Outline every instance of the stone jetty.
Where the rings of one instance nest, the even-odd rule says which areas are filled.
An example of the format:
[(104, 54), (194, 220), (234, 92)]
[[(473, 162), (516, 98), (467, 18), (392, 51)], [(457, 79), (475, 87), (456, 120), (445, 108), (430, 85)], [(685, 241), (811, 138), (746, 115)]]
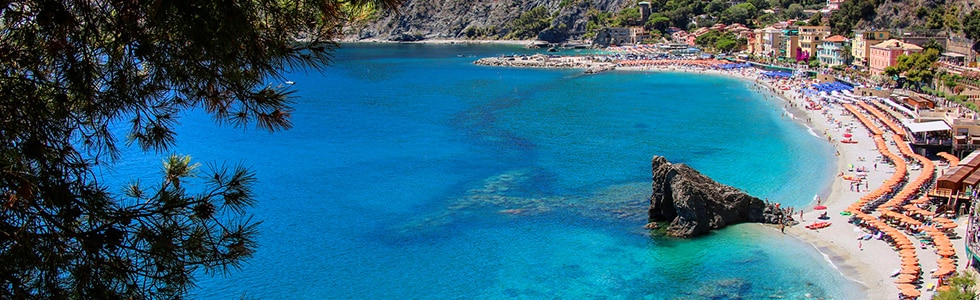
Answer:
[(539, 54), (534, 55), (519, 55), (482, 58), (474, 62), (476, 65), (515, 67), (540, 68), (563, 68), (586, 69), (585, 73), (590, 74), (607, 71), (615, 69), (615, 65), (613, 62), (599, 58), (588, 56), (554, 56)]

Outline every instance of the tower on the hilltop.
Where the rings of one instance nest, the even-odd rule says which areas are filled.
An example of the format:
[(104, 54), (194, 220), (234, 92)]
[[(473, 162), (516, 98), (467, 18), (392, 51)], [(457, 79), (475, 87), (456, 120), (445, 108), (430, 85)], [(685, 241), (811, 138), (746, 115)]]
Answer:
[(651, 5), (649, 2), (643, 1), (645, 2), (640, 2), (638, 3), (640, 14), (641, 19), (641, 23), (644, 24), (647, 22), (651, 14)]

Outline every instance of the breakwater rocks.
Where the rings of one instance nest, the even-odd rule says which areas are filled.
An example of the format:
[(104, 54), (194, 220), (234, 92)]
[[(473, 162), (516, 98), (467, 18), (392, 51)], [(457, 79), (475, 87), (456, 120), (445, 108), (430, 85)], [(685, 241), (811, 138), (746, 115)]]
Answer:
[(650, 200), (648, 228), (656, 228), (659, 222), (667, 222), (666, 235), (681, 237), (691, 237), (708, 233), (712, 230), (739, 223), (754, 222), (775, 224), (793, 222), (790, 216), (792, 212), (773, 204), (749, 195), (735, 188), (718, 183), (690, 167), (683, 164), (672, 164), (663, 157), (655, 156), (652, 161), (653, 191)]
[(615, 69), (615, 64), (610, 61), (605, 61), (597, 60), (592, 57), (566, 56), (551, 56), (539, 54), (530, 56), (524, 55), (520, 55), (482, 58), (474, 62), (473, 64), (491, 66), (516, 67), (543, 68), (565, 68), (586, 69), (585, 73), (592, 74), (611, 70)]

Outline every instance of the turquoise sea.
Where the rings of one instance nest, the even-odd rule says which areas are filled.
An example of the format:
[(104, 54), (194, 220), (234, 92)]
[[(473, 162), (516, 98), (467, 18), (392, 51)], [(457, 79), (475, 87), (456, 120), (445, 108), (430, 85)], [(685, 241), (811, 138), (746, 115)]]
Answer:
[[(861, 287), (845, 278), (814, 247), (755, 224), (734, 226), (701, 238), (686, 240), (650, 236), (644, 229), (651, 177), (650, 160), (655, 154), (692, 166), (719, 181), (788, 206), (804, 207), (832, 181), (833, 149), (801, 125), (783, 116), (783, 103), (749, 89), (750, 83), (724, 77), (681, 73), (613, 72), (584, 76), (581, 70), (510, 69), (472, 65), (478, 57), (531, 52), (517, 47), (494, 45), (344, 45), (335, 55), (333, 66), (322, 73), (295, 72), (287, 76), (296, 92), (293, 130), (277, 133), (220, 126), (201, 112), (187, 112), (182, 116), (176, 153), (192, 155), (196, 162), (241, 162), (257, 171), (259, 203), (253, 212), (261, 223), (258, 253), (240, 269), (224, 276), (201, 275), (191, 297), (197, 299), (439, 299), (658, 299), (863, 298)], [(131, 155), (103, 176), (126, 183), (132, 177), (156, 178), (163, 155), (142, 154), (128, 148)]]

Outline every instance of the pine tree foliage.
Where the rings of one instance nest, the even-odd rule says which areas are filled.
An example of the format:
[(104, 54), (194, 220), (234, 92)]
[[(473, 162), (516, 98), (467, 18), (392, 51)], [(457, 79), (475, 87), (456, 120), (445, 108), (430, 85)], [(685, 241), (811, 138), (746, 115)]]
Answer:
[[(256, 200), (252, 188), (256, 176), (245, 167), (213, 165), (202, 168), (187, 157), (174, 155), (164, 160), (161, 182), (146, 184), (137, 181), (127, 188), (105, 186), (93, 172), (120, 159), (120, 142), (135, 144), (145, 151), (165, 153), (177, 142), (174, 127), (182, 110), (201, 107), (219, 123), (258, 127), (274, 131), (290, 128), (290, 92), (262, 85), (265, 80), (282, 79), (282, 72), (292, 69), (322, 70), (329, 62), (330, 52), (349, 13), (366, 5), (393, 10), (401, 0), (247, 0), (243, 1), (105, 0), (83, 1), (61, 0), (0, 1), (0, 223), (0, 299), (44, 298), (116, 299), (179, 298), (192, 286), (194, 274), (220, 272), (236, 267), (255, 252), (256, 223), (249, 218), (247, 210)], [(126, 136), (115, 136), (121, 126)]]

